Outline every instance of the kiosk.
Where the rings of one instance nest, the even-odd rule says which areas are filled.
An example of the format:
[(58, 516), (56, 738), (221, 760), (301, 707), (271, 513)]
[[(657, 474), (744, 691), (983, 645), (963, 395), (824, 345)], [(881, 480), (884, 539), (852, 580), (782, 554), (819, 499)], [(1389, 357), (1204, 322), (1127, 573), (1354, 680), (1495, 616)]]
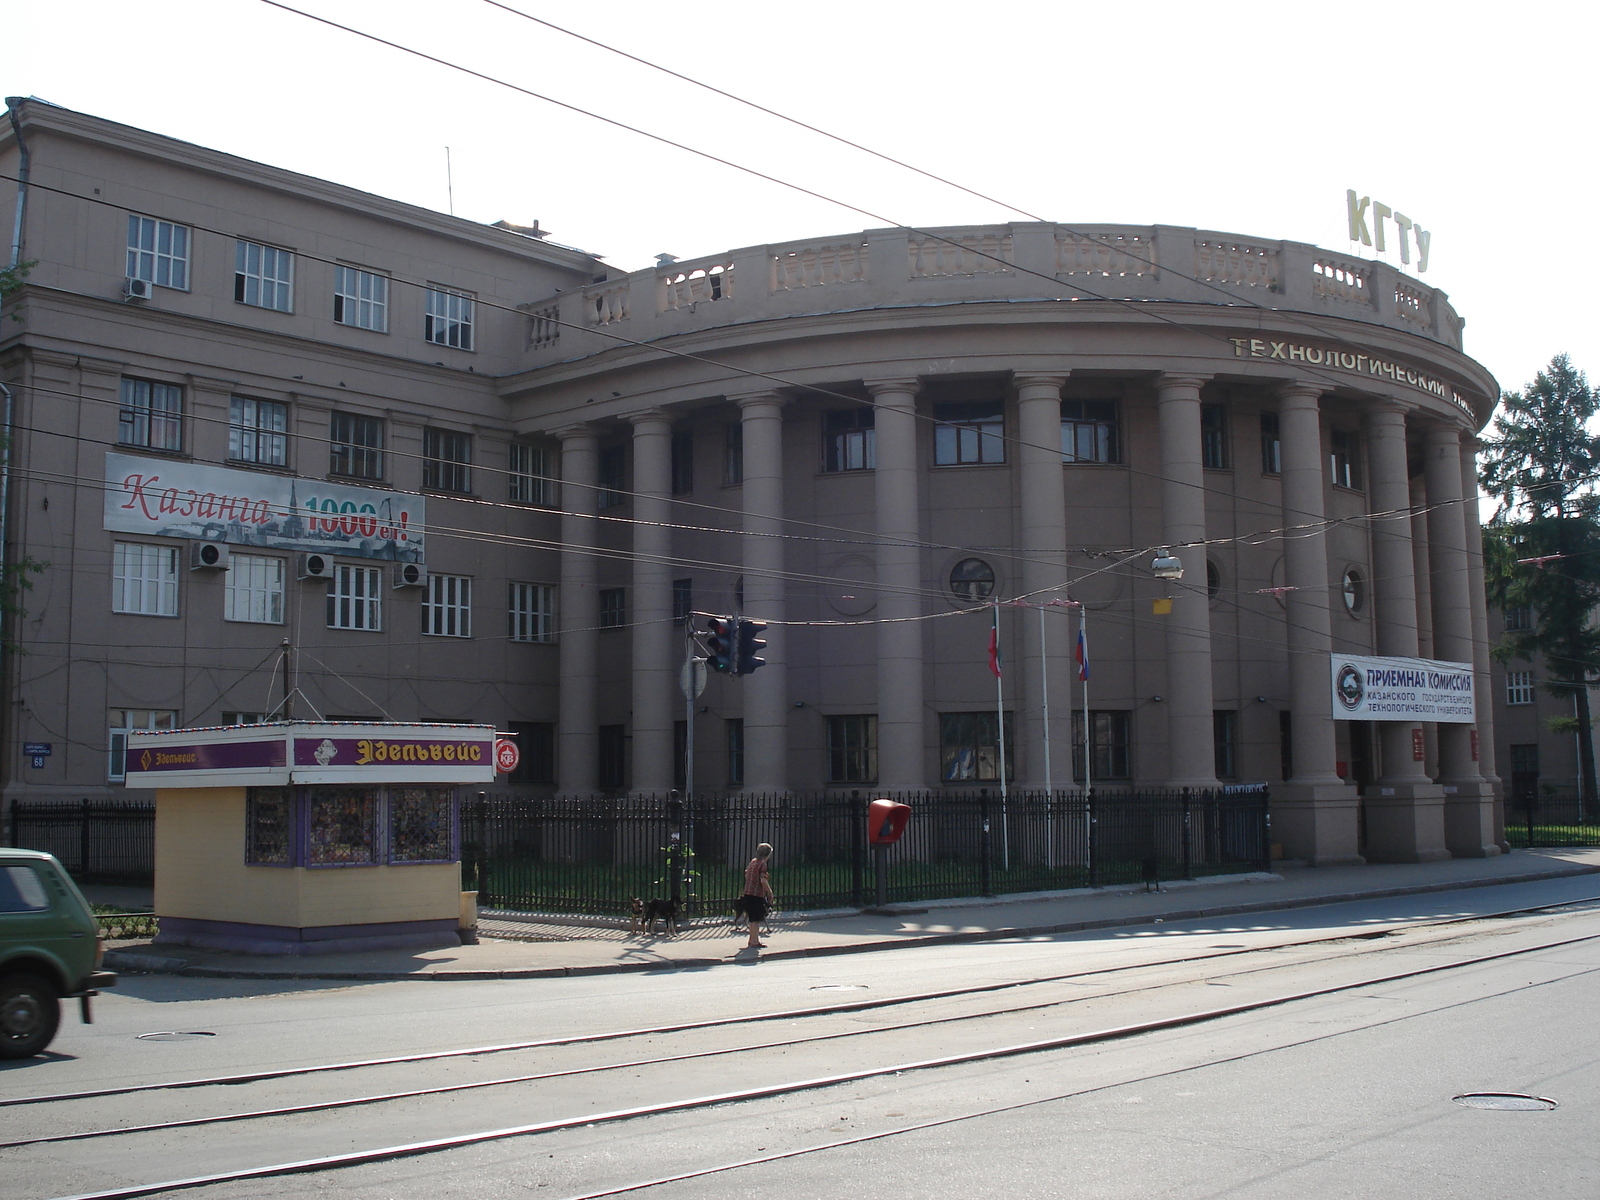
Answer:
[(459, 944), (464, 905), (460, 882), (459, 785), (490, 783), (495, 777), (495, 738), (492, 726), (291, 721), (271, 724), (129, 733), (125, 786), (156, 789), (155, 911), (160, 920), (159, 943), (250, 953), (300, 955), (391, 948), (434, 948)]

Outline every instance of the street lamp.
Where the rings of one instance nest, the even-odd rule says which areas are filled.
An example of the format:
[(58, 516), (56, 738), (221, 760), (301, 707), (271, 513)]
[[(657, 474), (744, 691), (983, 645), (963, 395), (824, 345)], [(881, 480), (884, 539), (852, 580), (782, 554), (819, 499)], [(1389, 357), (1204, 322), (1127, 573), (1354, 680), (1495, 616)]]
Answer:
[(1150, 570), (1156, 578), (1167, 580), (1178, 580), (1182, 578), (1184, 571), (1181, 561), (1167, 548), (1162, 548), (1151, 563)]

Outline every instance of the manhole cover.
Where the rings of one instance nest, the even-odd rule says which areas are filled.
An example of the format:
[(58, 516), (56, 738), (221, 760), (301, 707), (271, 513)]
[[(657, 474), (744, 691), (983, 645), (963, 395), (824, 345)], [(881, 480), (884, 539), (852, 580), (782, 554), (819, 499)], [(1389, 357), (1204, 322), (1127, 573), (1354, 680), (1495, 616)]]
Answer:
[(164, 1031), (136, 1035), (137, 1040), (147, 1040), (168, 1042), (192, 1040), (217, 1036), (213, 1032), (205, 1031)]
[(867, 990), (869, 985), (851, 984), (831, 984), (829, 985), (813, 985), (808, 990), (836, 991)]
[(1516, 1093), (1470, 1093), (1457, 1095), (1452, 1098), (1455, 1103), (1471, 1108), (1506, 1111), (1536, 1111), (1551, 1110), (1558, 1107), (1558, 1103), (1551, 1099)]

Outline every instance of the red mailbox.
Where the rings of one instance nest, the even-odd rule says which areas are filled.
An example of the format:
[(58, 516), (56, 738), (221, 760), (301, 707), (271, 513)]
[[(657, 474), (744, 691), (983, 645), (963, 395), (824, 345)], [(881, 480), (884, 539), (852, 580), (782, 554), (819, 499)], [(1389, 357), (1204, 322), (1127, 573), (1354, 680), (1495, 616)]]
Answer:
[(895, 843), (904, 833), (911, 811), (908, 805), (884, 799), (874, 799), (869, 806), (868, 825), (869, 842), (875, 845), (886, 845)]

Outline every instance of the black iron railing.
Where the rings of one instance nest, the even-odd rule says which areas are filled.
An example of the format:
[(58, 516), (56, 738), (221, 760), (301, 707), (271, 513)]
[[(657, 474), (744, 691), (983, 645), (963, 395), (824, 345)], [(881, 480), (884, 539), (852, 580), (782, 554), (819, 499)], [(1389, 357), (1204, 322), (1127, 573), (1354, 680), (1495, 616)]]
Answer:
[(1600, 846), (1600, 803), (1582, 798), (1575, 788), (1519, 788), (1507, 799), (1505, 809), (1505, 830), (1508, 843), (1517, 848), (1577, 846)]
[(904, 838), (887, 851), (887, 901), (896, 902), (1052, 890), (1270, 869), (1270, 839), (1266, 789), (1194, 791), (1012, 793), (1003, 802), (997, 791), (904, 793), (854, 792), (772, 796), (560, 797), (497, 793), (468, 797), (462, 809), (463, 887), (478, 891), (480, 907), (556, 913), (624, 913), (636, 898), (675, 897), (689, 914), (724, 912), (742, 890), (743, 869), (760, 842), (773, 844), (772, 881), (781, 908), (793, 911), (862, 906), (875, 900), (873, 865), (867, 840), (866, 811), (869, 800), (886, 796), (910, 804), (914, 812)]
[(10, 811), (9, 844), (14, 847), (38, 850), (54, 854), (78, 882), (150, 886), (154, 878), (154, 805), (146, 802), (86, 800), (69, 804), (29, 801), (14, 802)]

